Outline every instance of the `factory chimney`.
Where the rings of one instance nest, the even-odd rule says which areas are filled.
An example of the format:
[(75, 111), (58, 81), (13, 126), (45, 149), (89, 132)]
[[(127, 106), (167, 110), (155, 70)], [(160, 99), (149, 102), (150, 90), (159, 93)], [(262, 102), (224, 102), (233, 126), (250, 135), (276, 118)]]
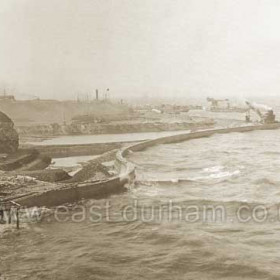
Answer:
[(96, 100), (98, 101), (99, 100), (99, 96), (98, 89), (96, 89)]

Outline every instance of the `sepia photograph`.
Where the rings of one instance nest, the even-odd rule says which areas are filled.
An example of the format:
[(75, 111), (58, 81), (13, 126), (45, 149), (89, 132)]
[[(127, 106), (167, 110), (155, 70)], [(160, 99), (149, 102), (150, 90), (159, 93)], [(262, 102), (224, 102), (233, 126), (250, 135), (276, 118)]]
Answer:
[(0, 0), (0, 280), (240, 280), (280, 280), (280, 143), (280, 0)]

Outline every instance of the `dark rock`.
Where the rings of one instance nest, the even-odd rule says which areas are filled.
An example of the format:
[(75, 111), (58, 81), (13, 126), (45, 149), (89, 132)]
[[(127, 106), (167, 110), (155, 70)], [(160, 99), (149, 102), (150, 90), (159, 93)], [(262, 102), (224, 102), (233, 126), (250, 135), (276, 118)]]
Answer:
[(7, 154), (16, 152), (18, 148), (19, 144), (19, 138), (18, 134), (14, 128), (14, 124), (13, 122), (7, 115), (0, 111), (0, 153), (5, 153)]

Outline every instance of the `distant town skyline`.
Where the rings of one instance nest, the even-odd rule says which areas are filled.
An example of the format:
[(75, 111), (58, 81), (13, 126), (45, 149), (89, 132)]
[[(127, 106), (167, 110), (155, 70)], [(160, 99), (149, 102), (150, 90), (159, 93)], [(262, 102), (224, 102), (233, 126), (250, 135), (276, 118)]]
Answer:
[(96, 89), (105, 90), (109, 87), (112, 98), (130, 97), (159, 97), (192, 98), (210, 96), (244, 98), (256, 96), (277, 96), (280, 91), (279, 75), (280, 65), (279, 47), (280, 43), (280, 2), (276, 0), (213, 0), (209, 1), (203, 0), (101, 0), (50, 0), (42, 2), (37, 0), (2, 0), (0, 6), (0, 90), (5, 88), (20, 98), (24, 96), (36, 96), (40, 98), (75, 99), (78, 94), (94, 94)]

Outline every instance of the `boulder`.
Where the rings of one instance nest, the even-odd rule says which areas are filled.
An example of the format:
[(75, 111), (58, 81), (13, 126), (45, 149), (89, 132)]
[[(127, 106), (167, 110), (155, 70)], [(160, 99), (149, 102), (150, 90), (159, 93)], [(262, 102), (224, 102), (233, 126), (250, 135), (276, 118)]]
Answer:
[(19, 137), (17, 132), (14, 128), (14, 124), (13, 122), (7, 115), (0, 111), (0, 153), (4, 153), (7, 154), (16, 152), (18, 148), (19, 144)]

